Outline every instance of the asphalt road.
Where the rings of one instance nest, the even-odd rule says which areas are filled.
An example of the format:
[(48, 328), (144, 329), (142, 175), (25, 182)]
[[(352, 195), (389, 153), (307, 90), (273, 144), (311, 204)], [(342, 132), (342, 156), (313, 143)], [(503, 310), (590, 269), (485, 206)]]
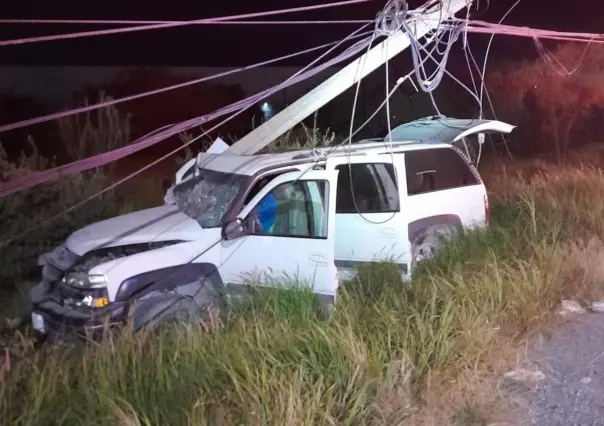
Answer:
[(557, 325), (549, 338), (537, 339), (527, 353), (530, 359), (546, 377), (539, 382), (536, 391), (526, 393), (531, 413), (528, 424), (540, 426), (583, 426), (604, 425), (604, 313), (588, 313), (578, 315)]

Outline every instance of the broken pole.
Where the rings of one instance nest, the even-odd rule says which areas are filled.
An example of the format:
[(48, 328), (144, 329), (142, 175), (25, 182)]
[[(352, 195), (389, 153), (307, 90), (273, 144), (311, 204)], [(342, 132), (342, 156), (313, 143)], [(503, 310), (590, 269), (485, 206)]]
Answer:
[[(336, 73), (314, 89), (230, 146), (226, 153), (249, 155), (255, 154), (308, 117), (369, 74), (410, 46), (409, 36), (404, 32), (399, 30)], [(435, 30), (444, 21), (452, 17), (462, 9), (471, 5), (471, 0), (442, 0), (442, 7), (436, 4), (419, 15), (409, 26), (415, 29), (414, 33), (417, 39), (423, 38), (431, 31)]]

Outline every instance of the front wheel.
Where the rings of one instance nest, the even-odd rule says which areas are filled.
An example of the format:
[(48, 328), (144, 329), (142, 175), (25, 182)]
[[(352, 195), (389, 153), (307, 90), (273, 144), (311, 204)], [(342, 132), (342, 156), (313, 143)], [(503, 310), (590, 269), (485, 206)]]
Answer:
[(146, 300), (137, 305), (135, 308), (133, 319), (134, 331), (140, 331), (143, 329), (153, 328), (172, 323), (186, 323), (192, 321), (195, 317), (200, 317), (201, 307), (190, 298), (172, 294), (173, 295), (154, 297)]

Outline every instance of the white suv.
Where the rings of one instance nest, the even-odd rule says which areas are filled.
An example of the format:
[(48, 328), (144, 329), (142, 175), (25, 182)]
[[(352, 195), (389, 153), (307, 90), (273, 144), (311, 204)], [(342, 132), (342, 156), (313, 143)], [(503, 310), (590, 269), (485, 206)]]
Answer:
[(200, 307), (214, 302), (221, 292), (229, 294), (248, 285), (310, 285), (320, 301), (329, 305), (335, 302), (339, 280), (349, 278), (360, 264), (388, 260), (395, 262), (405, 278), (409, 277), (415, 263), (437, 251), (441, 235), (450, 235), (457, 229), (486, 225), (488, 217), (488, 201), (485, 188), (477, 172), (463, 152), (451, 144), (472, 134), (492, 132), (509, 133), (514, 127), (498, 121), (427, 118), (397, 127), (383, 140), (364, 141), (346, 146), (257, 155), (203, 154), (196, 160), (195, 173), (187, 173), (188, 164), (179, 171), (179, 178), (190, 175), (172, 189), (174, 204), (138, 211), (92, 224), (75, 232), (60, 246), (41, 258), (43, 265), (42, 281), (31, 291), (33, 326), (42, 334), (51, 334), (66, 327), (78, 330), (101, 327), (106, 321), (121, 324), (131, 313), (135, 329), (186, 313), (199, 312)]

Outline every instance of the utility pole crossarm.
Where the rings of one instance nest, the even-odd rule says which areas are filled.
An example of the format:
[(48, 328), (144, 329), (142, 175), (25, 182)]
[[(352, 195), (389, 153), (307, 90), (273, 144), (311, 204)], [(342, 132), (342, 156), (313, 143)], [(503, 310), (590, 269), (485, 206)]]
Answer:
[[(309, 116), (372, 72), (410, 46), (409, 36), (404, 31), (397, 31), (332, 76), (314, 89), (230, 146), (227, 152), (234, 154), (255, 154)], [(414, 33), (417, 39), (423, 38), (431, 31), (435, 30), (442, 21), (452, 17), (461, 10), (469, 6), (469, 0), (442, 0), (442, 11), (440, 5), (433, 6), (417, 17), (410, 26), (415, 29)]]

